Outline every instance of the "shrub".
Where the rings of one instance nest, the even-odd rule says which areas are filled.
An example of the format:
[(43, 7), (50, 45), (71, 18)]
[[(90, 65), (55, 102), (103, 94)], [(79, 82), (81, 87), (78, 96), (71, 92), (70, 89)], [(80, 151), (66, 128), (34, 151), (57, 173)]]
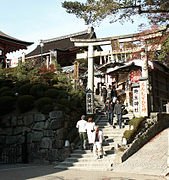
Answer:
[(133, 130), (126, 130), (123, 135), (124, 139), (125, 137), (127, 141), (127, 143), (131, 143), (132, 142), (133, 134)]
[(33, 86), (29, 83), (28, 83), (26, 84), (25, 84), (19, 87), (18, 92), (19, 94), (24, 95), (28, 95), (31, 87)]
[(46, 105), (41, 108), (41, 112), (44, 114), (49, 114), (49, 111), (50, 113), (53, 109), (53, 105), (49, 104)]
[(14, 94), (15, 94), (13, 90), (5, 90), (7, 91), (3, 91), (1, 94), (1, 96), (14, 96)]
[(138, 118), (134, 118), (129, 121), (129, 125), (131, 126), (132, 124), (133, 126), (136, 131), (139, 127), (141, 123), (145, 118), (144, 117), (140, 117)]
[(42, 97), (44, 98), (41, 98), (35, 101), (35, 106), (40, 112), (44, 106), (47, 105), (52, 105), (53, 104), (53, 100), (51, 98), (47, 97)]
[(9, 87), (5, 86), (1, 88), (0, 89), (0, 95), (2, 95), (5, 91), (9, 91), (11, 89)]
[(40, 98), (38, 97), (43, 97), (45, 93), (45, 91), (47, 88), (45, 85), (41, 84), (35, 84), (37, 85), (33, 85), (30, 90), (30, 94), (35, 97)]
[(123, 135), (123, 137), (125, 137), (127, 141), (127, 143), (131, 143), (134, 139), (134, 138), (139, 131), (142, 123), (145, 119), (144, 117), (140, 117), (138, 118), (134, 118), (129, 121), (129, 124), (130, 128), (132, 124), (133, 125), (133, 129), (131, 130), (126, 130)]
[(45, 92), (45, 96), (48, 97), (53, 98), (57, 98), (59, 94), (59, 91), (53, 88), (50, 89), (49, 89)]
[(21, 112), (25, 112), (31, 110), (33, 108), (34, 102), (34, 97), (30, 95), (24, 95), (19, 97), (18, 96), (17, 105), (17, 106)]
[(14, 102), (15, 102), (13, 97), (9, 96), (2, 96), (4, 97), (0, 97), (0, 115), (1, 115), (11, 112), (14, 108)]

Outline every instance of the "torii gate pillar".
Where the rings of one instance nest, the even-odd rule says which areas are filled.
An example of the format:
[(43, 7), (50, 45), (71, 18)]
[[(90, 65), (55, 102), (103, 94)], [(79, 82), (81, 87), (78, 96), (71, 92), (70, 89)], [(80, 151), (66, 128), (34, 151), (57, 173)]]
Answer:
[(93, 45), (89, 45), (88, 48), (88, 89), (92, 90), (93, 93), (94, 91), (94, 64), (93, 60), (94, 62), (93, 57)]

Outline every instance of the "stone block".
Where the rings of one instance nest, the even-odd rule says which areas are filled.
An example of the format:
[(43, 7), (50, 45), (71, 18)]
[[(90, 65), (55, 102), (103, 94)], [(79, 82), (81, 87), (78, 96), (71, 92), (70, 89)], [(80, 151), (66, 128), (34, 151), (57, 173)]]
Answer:
[[(41, 140), (43, 136), (43, 132), (38, 132), (34, 131), (32, 135), (31, 134), (32, 141), (41, 141)], [(29, 137), (30, 137), (30, 136), (29, 135)]]
[(44, 132), (44, 136), (47, 137), (53, 137), (54, 135), (54, 134), (53, 130), (45, 130)]
[(51, 149), (52, 147), (52, 142), (51, 138), (45, 137), (44, 137), (41, 142), (41, 143), (40, 147), (46, 149)]
[(28, 133), (27, 136), (27, 143), (32, 143), (33, 136), (32, 133)]
[(64, 141), (62, 140), (53, 140), (52, 144), (52, 148), (55, 149), (59, 149), (63, 147), (64, 143)]
[(44, 129), (45, 122), (37, 122), (33, 127), (32, 129), (35, 130), (39, 130), (39, 131)]
[(25, 137), (23, 135), (19, 135), (18, 137), (17, 135), (17, 142), (18, 144), (22, 144), (25, 143)]
[(11, 120), (11, 126), (16, 126), (17, 124), (17, 117), (15, 116), (13, 116)]
[(7, 136), (6, 139), (6, 144), (16, 144), (16, 139), (17, 141), (16, 136)]
[(54, 118), (55, 119), (59, 119), (57, 118), (61, 119), (59, 118), (64, 118), (63, 113), (62, 111), (53, 111), (49, 113), (49, 116), (52, 120)]
[(50, 129), (50, 125), (49, 121), (46, 121), (44, 125), (44, 129)]
[(11, 125), (11, 117), (7, 115), (8, 116), (3, 116), (1, 120), (1, 127), (10, 127)]
[(6, 140), (5, 136), (0, 136), (0, 144), (5, 144), (5, 140)]
[(65, 128), (59, 128), (61, 129), (56, 130), (57, 139), (59, 139), (60, 140), (65, 138)]
[(34, 121), (34, 119), (33, 114), (27, 114), (29, 115), (25, 115), (23, 119), (25, 126), (27, 126), (31, 125)]
[(56, 130), (62, 127), (63, 123), (58, 119), (59, 120), (52, 120), (50, 124), (50, 126), (52, 130)]
[(12, 128), (3, 128), (5, 129), (1, 129), (3, 130), (3, 134), (8, 136), (12, 135)]
[(35, 114), (34, 119), (35, 122), (44, 121), (46, 120), (45, 115), (41, 114)]
[(59, 159), (58, 149), (50, 149), (49, 151), (48, 149), (47, 160), (49, 160), (51, 162), (58, 161)]
[(15, 127), (13, 130), (13, 134), (16, 135), (23, 134), (24, 129), (22, 128), (24, 127)]
[(23, 126), (24, 124), (23, 119), (21, 118), (17, 120), (18, 127), (19, 126)]

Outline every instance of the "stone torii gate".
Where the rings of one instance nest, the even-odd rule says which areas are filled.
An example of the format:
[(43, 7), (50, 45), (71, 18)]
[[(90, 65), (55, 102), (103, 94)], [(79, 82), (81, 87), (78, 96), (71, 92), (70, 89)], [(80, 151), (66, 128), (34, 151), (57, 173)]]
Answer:
[[(94, 57), (111, 55), (115, 54), (128, 53), (126, 52), (132, 53), (137, 52), (141, 52), (141, 59), (143, 60), (142, 71), (142, 77), (141, 82), (145, 81), (146, 87), (146, 94), (144, 94), (146, 98), (145, 99), (147, 99), (148, 90), (147, 87), (148, 83), (149, 85), (148, 78), (148, 63), (147, 52), (151, 50), (151, 45), (146, 45), (146, 40), (161, 36), (162, 36), (162, 31), (166, 30), (166, 27), (162, 27), (164, 28), (158, 29), (152, 33), (148, 33), (143, 36), (139, 39), (140, 34), (139, 33), (133, 34), (124, 35), (105, 38), (89, 39), (77, 39), (71, 38), (71, 41), (75, 43), (73, 44), (78, 47), (87, 47), (89, 51), (79, 54), (77, 54), (77, 59), (87, 58), (88, 60), (88, 89), (94, 91)], [(139, 47), (130, 49), (117, 50), (111, 51), (94, 51), (94, 47), (97, 46), (111, 45), (112, 41), (116, 40), (120, 42), (128, 42), (141, 41), (143, 46)], [(144, 114), (146, 116), (148, 116), (148, 105), (147, 100), (146, 101), (146, 110)], [(155, 49), (161, 49), (161, 45), (157, 45)], [(145, 105), (144, 108), (145, 110)]]

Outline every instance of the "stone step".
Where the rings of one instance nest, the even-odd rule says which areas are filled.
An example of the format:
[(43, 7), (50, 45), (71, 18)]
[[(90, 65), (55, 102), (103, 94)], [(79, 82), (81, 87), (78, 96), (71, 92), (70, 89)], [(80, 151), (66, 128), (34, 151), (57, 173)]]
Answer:
[(97, 167), (108, 168), (106, 167), (111, 166), (110, 164), (114, 162), (112, 161), (113, 162), (109, 161), (108, 162), (100, 159), (96, 160), (93, 159), (93, 161), (88, 161), (80, 162), (82, 161), (78, 162), (73, 162), (65, 161), (60, 163), (60, 165), (65, 166), (69, 166), (69, 167), (73, 166), (80, 167), (89, 167), (87, 168), (92, 167)]
[[(71, 158), (67, 158), (66, 161), (73, 162), (90, 162), (93, 161), (91, 162), (96, 161), (94, 158), (95, 157), (89, 158), (83, 157), (83, 158), (69, 157)], [(115, 154), (113, 154), (113, 155), (110, 159), (108, 156), (98, 160), (101, 161), (103, 162), (104, 161), (111, 163), (109, 162), (112, 162), (115, 157)]]
[(73, 169), (77, 170), (75, 169), (79, 170), (94, 171), (111, 171), (113, 168), (111, 166), (105, 167), (107, 168), (103, 167), (89, 167), (91, 168), (87, 167), (83, 167), (71, 166), (72, 167), (59, 165), (57, 166), (56, 166), (53, 168), (60, 169), (65, 169), (65, 170), (69, 169)]

